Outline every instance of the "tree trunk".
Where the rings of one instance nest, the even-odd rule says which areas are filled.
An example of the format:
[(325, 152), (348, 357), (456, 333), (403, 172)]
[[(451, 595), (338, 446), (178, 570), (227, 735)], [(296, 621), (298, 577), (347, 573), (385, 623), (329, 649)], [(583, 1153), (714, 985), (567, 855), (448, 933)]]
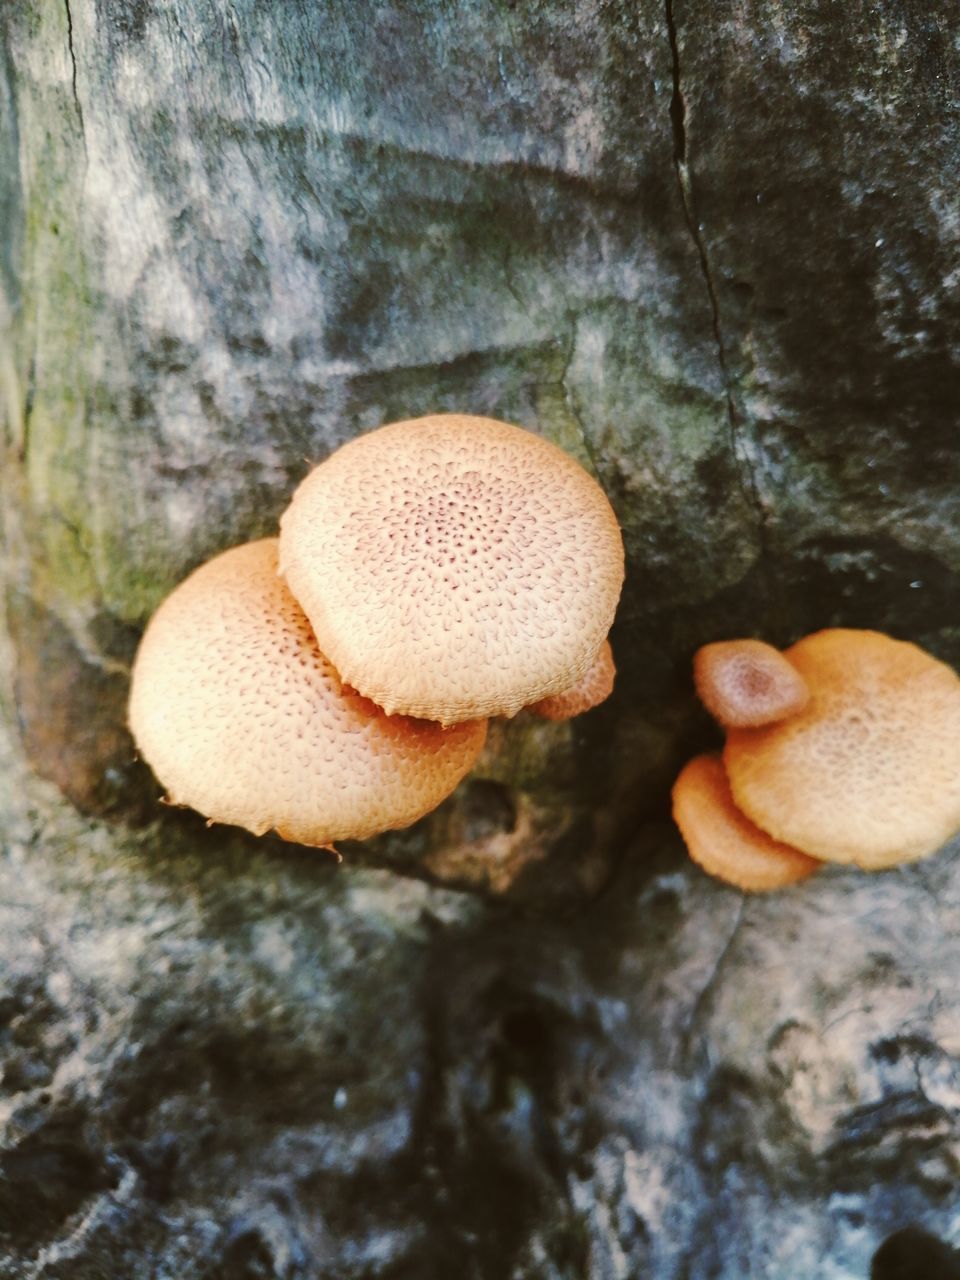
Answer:
[[(0, 1124), (0, 1276), (557, 1277), (865, 1277), (876, 1243), (911, 1217), (946, 1232), (956, 1214), (956, 857), (873, 878), (838, 871), (776, 898), (746, 901), (690, 869), (665, 821), (672, 776), (713, 734), (691, 691), (690, 656), (704, 641), (751, 634), (782, 644), (829, 624), (885, 629), (960, 664), (957, 404), (960, 400), (960, 61), (954, 5), (883, 0), (861, 7), (794, 0), (318, 3), (207, 0), (11, 0), (0, 9), (0, 291), (5, 713), (19, 727), (0, 794), (5, 843), (0, 1009), (5, 1106)], [(605, 707), (567, 725), (500, 722), (477, 771), (431, 819), (353, 850), (345, 864), (157, 810), (158, 787), (135, 758), (124, 720), (129, 665), (145, 619), (188, 570), (223, 547), (272, 533), (298, 479), (342, 441), (384, 422), (445, 409), (487, 414), (537, 429), (577, 457), (604, 485), (624, 528), (629, 572), (613, 636), (619, 681)], [(81, 817), (18, 764), (20, 751), (87, 816)]]

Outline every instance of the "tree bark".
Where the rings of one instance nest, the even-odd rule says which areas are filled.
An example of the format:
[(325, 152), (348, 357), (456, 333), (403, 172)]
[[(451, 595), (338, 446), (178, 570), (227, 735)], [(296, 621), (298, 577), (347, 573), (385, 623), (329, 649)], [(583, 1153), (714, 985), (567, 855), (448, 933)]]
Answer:
[[(954, 6), (885, 0), (859, 7), (792, 0), (326, 3), (202, 0), (13, 0), (0, 11), (0, 295), (5, 709), (32, 767), (89, 816), (80, 819), (10, 759), (3, 809), (10, 927), (0, 961), (0, 1033), (14, 1046), (0, 1158), (0, 1275), (433, 1276), (533, 1277), (865, 1275), (873, 1247), (908, 1216), (945, 1232), (955, 1209), (955, 874), (949, 856), (897, 877), (828, 876), (760, 905), (703, 882), (662, 825), (670, 783), (683, 760), (715, 739), (693, 696), (689, 658), (702, 642), (747, 634), (782, 644), (829, 624), (886, 629), (960, 665), (957, 403), (960, 399), (960, 62)], [(444, 409), (489, 414), (539, 430), (576, 456), (603, 484), (623, 525), (629, 572), (613, 637), (619, 681), (606, 705), (572, 724), (500, 723), (473, 778), (423, 824), (350, 851), (346, 870), (157, 808), (157, 786), (135, 759), (124, 716), (129, 665), (145, 619), (188, 570), (223, 547), (272, 533), (299, 477), (340, 443), (383, 422)]]

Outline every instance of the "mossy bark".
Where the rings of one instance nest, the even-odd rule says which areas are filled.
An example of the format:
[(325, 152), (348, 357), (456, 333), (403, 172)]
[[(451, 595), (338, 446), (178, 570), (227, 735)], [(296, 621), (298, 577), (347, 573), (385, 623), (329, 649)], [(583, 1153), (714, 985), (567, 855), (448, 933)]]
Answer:
[[(271, 532), (303, 470), (353, 434), (393, 419), (446, 408), (489, 413), (541, 430), (580, 459), (606, 487), (625, 529), (629, 573), (614, 638), (620, 676), (612, 703), (572, 727), (504, 726), (478, 776), (502, 787), (498, 847), (514, 870), (567, 845), (583, 858), (585, 885), (601, 880), (611, 837), (662, 804), (675, 766), (709, 732), (690, 698), (689, 655), (700, 642), (742, 632), (782, 642), (832, 622), (877, 626), (919, 639), (949, 658), (960, 654), (952, 606), (960, 549), (954, 509), (957, 297), (950, 272), (957, 255), (955, 58), (937, 20), (879, 5), (868, 22), (756, 1), (747, 12), (673, 4), (466, 6), (197, 6), (190, 0), (27, 0), (4, 9), (2, 234), (5, 569), (12, 629), (21, 654), (15, 696), (35, 765), (93, 810), (143, 807), (117, 691), (103, 701), (103, 728), (67, 750), (49, 729), (53, 704), (75, 696), (88, 720), (86, 687), (109, 676), (119, 692), (138, 631), (159, 600), (193, 565), (222, 547)], [(381, 849), (378, 856), (444, 863), (443, 849), (471, 824), (467, 811)], [(75, 676), (55, 687), (28, 658), (63, 630)]]
[[(830, 622), (885, 627), (958, 657), (953, 600), (960, 546), (952, 500), (958, 467), (950, 405), (956, 402), (957, 254), (955, 57), (934, 15), (916, 19), (892, 2), (861, 21), (756, 1), (747, 12), (673, 4), (346, 7), (198, 6), (190, 1), (25, 0), (4, 10), (2, 235), (5, 575), (19, 661), (15, 698), (35, 765), (90, 809), (140, 810), (146, 784), (122, 735), (122, 683), (139, 629), (163, 595), (196, 563), (224, 546), (271, 532), (303, 470), (351, 435), (391, 419), (451, 408), (519, 421), (555, 439), (596, 474), (619, 512), (628, 548), (628, 577), (614, 638), (620, 677), (612, 703), (572, 727), (504, 726), (478, 775), (500, 818), (473, 851), (477, 868), (491, 855), (568, 879), (551, 850), (575, 848), (583, 886), (602, 881), (610, 842), (640, 814), (661, 807), (675, 766), (709, 731), (691, 701), (689, 655), (700, 642), (742, 632), (782, 642)], [(385, 841), (376, 856), (459, 866), (474, 799), (406, 839)], [(112, 689), (82, 745), (58, 743), (53, 724), (94, 717), (85, 689), (106, 679)], [(30, 655), (53, 643), (74, 677), (47, 682)]]
[[(831, 623), (887, 629), (960, 664), (957, 404), (960, 400), (960, 66), (953, 3), (812, 4), (789, 0), (265, 4), (257, 0), (14, 0), (0, 4), (0, 393), (3, 521), (0, 697), (33, 766), (93, 818), (64, 805), (0, 733), (0, 1276), (329, 1280), (470, 1275), (478, 1280), (865, 1275), (876, 1244), (908, 1219), (955, 1231), (959, 1021), (956, 852), (882, 878), (828, 871), (785, 895), (747, 902), (691, 869), (662, 817), (675, 770), (713, 734), (693, 696), (689, 658), (701, 642), (750, 634), (781, 644)], [(493, 414), (541, 431), (579, 458), (606, 488), (624, 528), (629, 571), (613, 640), (620, 677), (612, 700), (572, 725), (499, 722), (476, 774), (429, 820), (347, 854), (345, 863), (164, 811), (123, 727), (128, 671), (144, 620), (179, 579), (219, 548), (270, 533), (305, 467), (380, 422), (443, 409)]]

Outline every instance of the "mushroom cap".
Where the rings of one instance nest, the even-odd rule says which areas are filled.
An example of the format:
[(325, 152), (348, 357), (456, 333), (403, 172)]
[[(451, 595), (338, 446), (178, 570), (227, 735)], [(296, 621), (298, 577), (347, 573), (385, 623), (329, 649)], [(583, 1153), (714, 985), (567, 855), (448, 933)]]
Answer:
[(532, 714), (550, 721), (564, 721), (577, 716), (601, 704), (613, 692), (616, 670), (609, 640), (605, 640), (590, 667), (577, 683), (568, 689), (540, 700), (526, 708)]
[(474, 763), (485, 741), (486, 722), (476, 721), (445, 729), (438, 724), (387, 715), (370, 701), (344, 688), (333, 666), (319, 650), (305, 616), (277, 574), (277, 539), (267, 539), (229, 549), (195, 571), (163, 602), (146, 629), (134, 667), (128, 721), (139, 748), (174, 803), (194, 807), (214, 821), (239, 825), (259, 835), (274, 827), (286, 839), (319, 846), (409, 825), (444, 800)]
[(923, 857), (939, 848), (960, 826), (960, 679), (953, 670), (916, 646), (869, 630), (828, 629), (804, 638), (785, 652), (812, 692), (808, 706), (794, 716), (763, 728), (730, 730), (723, 758), (736, 804), (769, 834), (820, 859), (877, 869)]
[(809, 692), (798, 670), (772, 645), (753, 639), (737, 639), (704, 645), (694, 656), (694, 676), (697, 693), (710, 714), (725, 728), (755, 727), (785, 718), (802, 709), (809, 699)]
[(821, 863), (796, 849), (773, 839), (748, 819), (735, 805), (721, 760), (718, 755), (705, 754), (692, 759), (680, 773), (672, 790), (673, 814), (692, 859), (708, 873), (743, 890), (755, 892), (779, 889), (805, 879), (821, 867)]
[(490, 419), (464, 415), (439, 415), (388, 425), (348, 442), (304, 478), (281, 522), (280, 569), (309, 618), (321, 647), (347, 682), (388, 710), (452, 723), (492, 714), (512, 716), (523, 706), (573, 686), (589, 668), (610, 628), (624, 576), (623, 546), (616, 517), (600, 486), (578, 463), (553, 444), (524, 429)]

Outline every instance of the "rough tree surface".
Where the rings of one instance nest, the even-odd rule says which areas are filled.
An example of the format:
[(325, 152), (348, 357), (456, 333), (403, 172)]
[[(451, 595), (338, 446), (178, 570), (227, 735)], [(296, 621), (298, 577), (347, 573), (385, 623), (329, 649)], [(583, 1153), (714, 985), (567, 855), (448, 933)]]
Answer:
[[(177, 1278), (588, 1280), (865, 1280), (877, 1244), (907, 1222), (957, 1236), (960, 1147), (960, 850), (874, 878), (834, 870), (775, 898), (747, 901), (688, 867), (664, 815), (672, 775), (712, 734), (693, 698), (689, 657), (700, 643), (746, 633), (783, 644), (824, 625), (876, 626), (960, 665), (957, 405), (960, 401), (960, 58), (953, 4), (878, 0), (866, 7), (782, 0), (266, 4), (249, 0), (11, 0), (0, 6), (0, 381), (4, 719), (15, 729), (0, 758), (0, 1276)], [(222, 547), (270, 533), (308, 463), (380, 422), (446, 409), (489, 414), (537, 429), (576, 455), (603, 483), (624, 527), (629, 573), (613, 639), (620, 676), (611, 702), (571, 726), (517, 720), (495, 726), (480, 769), (431, 820), (350, 852), (346, 866), (157, 810), (157, 787), (135, 760), (123, 720), (129, 664), (145, 618), (188, 569)]]

